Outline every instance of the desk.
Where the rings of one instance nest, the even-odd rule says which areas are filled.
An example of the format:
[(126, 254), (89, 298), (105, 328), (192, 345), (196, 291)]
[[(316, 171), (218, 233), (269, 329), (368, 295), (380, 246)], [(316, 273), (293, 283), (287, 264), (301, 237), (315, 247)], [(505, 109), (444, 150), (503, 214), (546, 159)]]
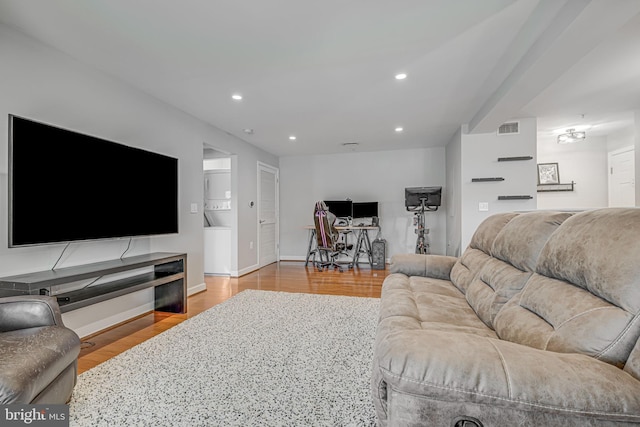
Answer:
[[(347, 232), (352, 231), (357, 234), (357, 239), (353, 254), (353, 264), (357, 265), (361, 254), (367, 255), (370, 266), (373, 267), (372, 260), (372, 251), (370, 239), (368, 234), (369, 230), (379, 230), (379, 226), (334, 226), (338, 232)], [(310, 234), (308, 247), (305, 264), (307, 266), (312, 253), (316, 251), (317, 242), (316, 239), (315, 226), (305, 226), (305, 229), (310, 230)]]

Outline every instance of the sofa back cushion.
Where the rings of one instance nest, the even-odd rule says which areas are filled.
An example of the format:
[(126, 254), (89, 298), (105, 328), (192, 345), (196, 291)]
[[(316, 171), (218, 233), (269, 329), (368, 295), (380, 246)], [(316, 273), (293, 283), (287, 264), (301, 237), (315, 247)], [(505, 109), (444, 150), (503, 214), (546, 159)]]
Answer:
[(505, 304), (494, 320), (495, 329), (500, 338), (549, 351), (582, 353), (618, 366), (624, 365), (640, 334), (640, 223), (640, 208), (607, 208), (575, 214), (566, 220), (551, 236), (542, 250), (536, 267), (536, 271), (518, 294)]
[(493, 243), (497, 235), (508, 222), (519, 214), (514, 213), (501, 213), (490, 216), (481, 223), (476, 230), (467, 248), (451, 270), (451, 281), (461, 292), (466, 293), (468, 287), (475, 277), (489, 260), (491, 258), (490, 254)]
[(493, 328), (493, 322), (498, 312), (508, 300), (521, 290), (533, 273), (541, 251), (543, 247), (553, 232), (572, 214), (560, 212), (539, 211), (519, 215), (506, 224), (496, 236), (491, 249), (492, 258), (488, 259), (481, 271), (471, 282), (467, 289), (466, 296), (468, 303), (487, 326)]

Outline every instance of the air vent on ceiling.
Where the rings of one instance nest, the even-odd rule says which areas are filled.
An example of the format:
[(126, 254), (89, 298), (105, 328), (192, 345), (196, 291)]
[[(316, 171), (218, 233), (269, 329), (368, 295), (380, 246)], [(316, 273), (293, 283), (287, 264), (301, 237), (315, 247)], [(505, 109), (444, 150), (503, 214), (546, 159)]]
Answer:
[(517, 122), (508, 122), (501, 125), (498, 129), (497, 134), (500, 135), (506, 135), (519, 134), (519, 122), (515, 121)]

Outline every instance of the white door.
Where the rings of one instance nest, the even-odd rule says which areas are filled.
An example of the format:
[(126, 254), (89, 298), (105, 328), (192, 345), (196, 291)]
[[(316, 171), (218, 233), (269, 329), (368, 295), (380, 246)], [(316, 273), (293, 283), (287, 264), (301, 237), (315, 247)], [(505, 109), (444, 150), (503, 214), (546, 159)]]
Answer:
[(635, 206), (635, 152), (632, 146), (628, 148), (609, 153), (609, 207), (630, 207)]
[(258, 248), (259, 266), (261, 267), (278, 261), (278, 176), (278, 169), (258, 162), (258, 213), (259, 221)]

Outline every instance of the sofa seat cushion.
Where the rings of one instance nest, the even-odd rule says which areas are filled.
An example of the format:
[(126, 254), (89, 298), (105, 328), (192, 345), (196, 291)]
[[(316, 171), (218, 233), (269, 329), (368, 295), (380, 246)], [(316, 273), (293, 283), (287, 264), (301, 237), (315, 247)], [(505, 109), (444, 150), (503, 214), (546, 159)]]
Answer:
[(75, 366), (79, 352), (80, 344), (78, 336), (71, 330), (60, 326), (45, 326), (17, 330), (8, 332), (0, 333), (0, 398), (0, 404), (21, 403), (30, 402), (65, 370), (71, 365)]
[(448, 280), (438, 279), (428, 277), (414, 276), (407, 276), (403, 274), (389, 274), (385, 280), (382, 292), (383, 293), (399, 289), (406, 290), (415, 293), (431, 293), (450, 296), (456, 298), (464, 299), (464, 295)]
[(476, 334), (495, 337), (495, 332), (483, 323), (468, 304), (463, 294), (448, 281), (439, 279), (414, 276), (409, 277), (403, 274), (393, 274), (386, 277), (382, 292), (380, 312), (379, 335), (414, 329), (425, 329)]
[[(544, 412), (572, 418), (581, 416), (613, 421), (640, 422), (640, 383), (622, 370), (584, 355), (548, 352), (497, 339), (473, 335), (452, 334), (447, 331), (415, 329), (388, 335), (377, 343), (374, 377), (374, 399), (379, 400), (384, 410), (402, 400), (402, 395), (410, 397), (421, 396), (421, 401), (432, 400), (436, 408), (439, 402), (465, 402), (470, 405), (488, 405), (510, 411)], [(388, 403), (390, 393), (395, 393), (396, 403)], [(410, 425), (418, 425), (421, 420), (414, 420)]]

